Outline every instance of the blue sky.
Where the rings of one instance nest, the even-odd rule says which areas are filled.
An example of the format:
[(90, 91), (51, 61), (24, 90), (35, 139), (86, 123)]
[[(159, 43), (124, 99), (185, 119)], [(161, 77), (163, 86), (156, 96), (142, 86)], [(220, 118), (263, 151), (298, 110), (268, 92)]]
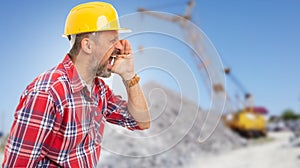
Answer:
[[(200, 26), (217, 49), (226, 66), (230, 66), (234, 74), (254, 96), (255, 104), (267, 107), (271, 114), (280, 114), (284, 109), (291, 108), (300, 112), (300, 80), (299, 76), (300, 68), (300, 1), (296, 0), (230, 0), (226, 1), (220, 0), (198, 0), (192, 14), (193, 22)], [(79, 0), (69, 1), (65, 0), (39, 1), (35, 0), (27, 1), (10, 0), (2, 3), (0, 7), (1, 27), (0, 35), (1, 39), (1, 54), (0, 71), (1, 75), (0, 100), (0, 112), (1, 116), (0, 123), (0, 131), (9, 128), (13, 118), (13, 114), (21, 93), (29, 82), (33, 80), (37, 75), (60, 62), (69, 49), (68, 41), (60, 36), (63, 32), (65, 19), (70, 9), (74, 6), (85, 1)], [(143, 7), (156, 10), (178, 14), (182, 14), (185, 1), (173, 1), (176, 5), (170, 5), (172, 1), (144, 0), (136, 0), (118, 1), (109, 1), (117, 8), (120, 16), (136, 12), (137, 7)]]

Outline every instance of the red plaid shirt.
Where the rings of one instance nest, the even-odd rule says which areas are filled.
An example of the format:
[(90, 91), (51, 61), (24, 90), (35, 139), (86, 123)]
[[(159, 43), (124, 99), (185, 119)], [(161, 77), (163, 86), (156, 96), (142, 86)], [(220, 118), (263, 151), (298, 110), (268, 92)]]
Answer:
[(114, 95), (108, 86), (99, 78), (95, 78), (92, 87), (92, 95), (88, 90), (85, 83), (80, 77), (74, 65), (67, 54), (65, 58), (59, 65), (37, 77), (32, 83), (28, 85), (21, 97), (14, 116), (15, 118), (10, 133), (9, 139), (5, 149), (3, 167), (81, 167), (96, 167), (98, 161), (100, 156), (101, 143), (105, 121), (125, 127), (131, 130), (140, 129), (131, 115), (128, 113), (126, 101), (122, 100), (120, 96)]

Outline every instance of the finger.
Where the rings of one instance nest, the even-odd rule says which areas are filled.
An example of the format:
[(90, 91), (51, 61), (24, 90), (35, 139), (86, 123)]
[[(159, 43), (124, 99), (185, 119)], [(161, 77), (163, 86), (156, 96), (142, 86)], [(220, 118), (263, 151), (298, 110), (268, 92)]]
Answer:
[(128, 45), (127, 47), (128, 42), (129, 41), (125, 40), (123, 42), (124, 53), (125, 52), (128, 50)]
[(120, 58), (124, 58), (129, 59), (127, 58), (132, 58), (134, 56), (131, 54), (121, 54), (123, 55), (119, 55), (115, 58), (117, 59)]
[(128, 46), (127, 48), (128, 41), (127, 40), (123, 40), (123, 50), (124, 48), (123, 54), (128, 54)]
[[(126, 54), (132, 54), (132, 50), (130, 42), (127, 40), (126, 41), (126, 49), (125, 50)], [(127, 51), (127, 52), (126, 53), (126, 51)]]
[(131, 50), (131, 46), (129, 41), (127, 40), (125, 40), (125, 50)]
[(122, 58), (126, 58), (126, 55), (118, 55), (117, 59)]
[(125, 54), (125, 40), (120, 40), (120, 42), (122, 46), (122, 48), (120, 52), (122, 53), (120, 54)]
[(122, 43), (123, 48), (123, 52), (121, 53), (128, 55), (128, 54), (132, 54), (132, 49), (129, 41), (127, 40), (122, 40), (121, 45)]
[(133, 54), (127, 54), (126, 57), (128, 59), (130, 59), (134, 57)]

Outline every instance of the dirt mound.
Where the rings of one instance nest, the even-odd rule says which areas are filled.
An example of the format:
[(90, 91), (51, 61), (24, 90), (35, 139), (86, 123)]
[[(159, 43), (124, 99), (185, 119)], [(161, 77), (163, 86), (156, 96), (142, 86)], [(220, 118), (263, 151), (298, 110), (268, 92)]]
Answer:
[[(152, 82), (142, 86), (150, 108), (152, 122), (150, 129), (145, 131), (136, 131), (132, 132), (127, 130), (110, 125), (106, 126), (104, 135), (103, 148), (100, 160), (99, 167), (104, 168), (111, 168), (116, 167), (120, 168), (139, 167), (173, 167), (171, 168), (182, 167), (193, 160), (193, 158), (209, 154), (225, 152), (241, 146), (245, 145), (246, 141), (225, 127), (220, 121), (215, 129), (217, 115), (212, 119), (206, 119), (208, 113), (201, 109), (194, 103), (178, 94), (155, 83)], [(210, 135), (211, 130), (211, 136), (203, 142), (199, 141), (199, 134)], [(202, 128), (205, 123), (205, 129)]]

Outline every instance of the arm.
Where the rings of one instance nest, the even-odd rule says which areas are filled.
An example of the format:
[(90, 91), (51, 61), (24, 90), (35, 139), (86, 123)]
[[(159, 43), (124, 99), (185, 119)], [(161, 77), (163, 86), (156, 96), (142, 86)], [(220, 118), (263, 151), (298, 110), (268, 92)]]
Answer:
[(144, 94), (138, 82), (132, 86), (128, 86), (131, 79), (135, 76), (134, 65), (134, 59), (129, 41), (125, 40), (120, 40), (117, 45), (119, 46), (120, 51), (122, 55), (118, 56), (113, 66), (112, 71), (120, 75), (122, 78), (124, 82), (127, 91), (128, 97), (128, 110), (129, 112), (135, 120), (140, 128), (143, 129), (148, 129), (150, 126), (150, 115)]
[(107, 121), (113, 124), (119, 125), (125, 127), (130, 130), (137, 130), (146, 129), (147, 127), (142, 125), (142, 124), (135, 119), (129, 111), (129, 104), (127, 101), (123, 100), (121, 96), (115, 95), (113, 93), (111, 89), (106, 85), (105, 86), (107, 101), (107, 110), (103, 112), (103, 114), (106, 120)]
[(3, 167), (35, 167), (38, 161), (42, 159), (47, 153), (43, 150), (44, 144), (48, 144), (50, 140), (48, 136), (52, 129), (55, 118), (53, 101), (49, 94), (42, 92), (37, 91), (33, 91), (26, 94), (21, 97), (20, 102), (17, 108), (15, 113), (15, 117), (4, 153)]
[[(128, 110), (129, 112), (133, 117), (136, 121), (140, 128), (144, 129), (148, 129), (150, 126), (150, 115), (146, 101), (145, 97), (141, 88), (141, 87), (138, 82), (138, 76), (133, 75), (135, 76), (128, 80), (124, 80), (124, 84), (125, 84), (128, 96)], [(130, 82), (132, 81), (134, 82), (132, 86), (130, 86)]]

